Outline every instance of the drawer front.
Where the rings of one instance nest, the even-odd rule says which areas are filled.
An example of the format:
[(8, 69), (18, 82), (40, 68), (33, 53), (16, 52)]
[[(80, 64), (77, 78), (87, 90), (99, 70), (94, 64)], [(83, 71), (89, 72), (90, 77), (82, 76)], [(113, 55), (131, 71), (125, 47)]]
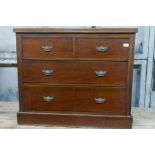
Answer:
[(73, 43), (72, 39), (67, 39), (68, 38), (64, 39), (24, 39), (22, 40), (23, 58), (28, 59), (41, 59), (62, 58), (66, 58), (73, 57)]
[(87, 112), (91, 112), (113, 114), (124, 114), (125, 112), (125, 90), (121, 88), (114, 88), (88, 87), (62, 87), (38, 86), (34, 85), (36, 86), (25, 86), (24, 88), (23, 103), (23, 110), (26, 111), (60, 111)]
[(42, 61), (44, 62), (38, 61), (25, 61), (23, 65), (23, 78), (24, 82), (35, 82), (57, 84), (101, 84), (105, 86), (126, 86), (127, 72), (127, 63), (125, 62), (113, 62), (93, 61), (54, 61), (50, 62)]
[(77, 57), (86, 58), (112, 58), (116, 59), (117, 58), (124, 59), (128, 59), (129, 47), (129, 40), (127, 39), (77, 39), (76, 42), (76, 51)]

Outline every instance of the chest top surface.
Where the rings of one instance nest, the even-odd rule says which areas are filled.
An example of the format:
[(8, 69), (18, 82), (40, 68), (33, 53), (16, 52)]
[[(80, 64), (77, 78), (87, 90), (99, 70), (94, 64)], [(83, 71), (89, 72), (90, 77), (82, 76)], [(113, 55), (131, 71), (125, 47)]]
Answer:
[(81, 29), (83, 28), (78, 29), (60, 28), (14, 28), (14, 32), (19, 33), (102, 33), (100, 34), (105, 33), (109, 34), (112, 33), (135, 33), (139, 30), (136, 28), (89, 28)]

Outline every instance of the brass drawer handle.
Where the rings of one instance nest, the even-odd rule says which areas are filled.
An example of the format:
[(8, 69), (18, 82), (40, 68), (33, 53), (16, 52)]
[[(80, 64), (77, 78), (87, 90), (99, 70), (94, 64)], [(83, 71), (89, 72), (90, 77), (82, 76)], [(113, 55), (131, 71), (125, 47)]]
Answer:
[(95, 98), (95, 102), (98, 104), (104, 104), (106, 100), (106, 98)]
[(53, 50), (53, 46), (42, 46), (42, 50), (45, 52), (51, 52)]
[(43, 69), (42, 72), (44, 75), (49, 76), (53, 74), (53, 70), (49, 69)]
[(108, 51), (108, 47), (106, 46), (97, 46), (96, 49), (98, 52), (107, 52)]
[(107, 73), (107, 71), (103, 71), (101, 70), (99, 71), (94, 71), (96, 72), (96, 76), (100, 77), (104, 77)]
[(52, 96), (43, 96), (43, 100), (47, 102), (52, 102), (54, 99), (54, 97)]

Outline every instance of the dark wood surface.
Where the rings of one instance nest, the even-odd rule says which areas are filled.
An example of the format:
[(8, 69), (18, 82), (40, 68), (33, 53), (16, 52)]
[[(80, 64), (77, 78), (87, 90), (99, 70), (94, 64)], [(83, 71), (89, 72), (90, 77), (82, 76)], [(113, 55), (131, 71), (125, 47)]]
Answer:
[[(38, 39), (23, 39), (22, 43), (23, 49), (23, 58), (27, 59), (32, 57), (33, 59), (38, 58), (49, 58), (47, 59), (54, 58), (66, 58), (73, 57), (73, 43), (72, 39), (40, 39), (36, 38)], [(51, 46), (53, 47), (51, 51), (52, 52), (45, 52), (43, 51), (42, 46), (47, 46), (45, 45)], [(46, 43), (47, 42), (49, 43)]]
[[(26, 86), (24, 87), (23, 106), (23, 111), (64, 111), (85, 112), (96, 112), (106, 114), (118, 114), (122, 115), (125, 114), (125, 103), (124, 105), (125, 99), (125, 89), (119, 88), (88, 87), (72, 87), (54, 86), (36, 85)], [(96, 103), (94, 100), (98, 98), (104, 98), (107, 100), (103, 103)], [(43, 99), (44, 95), (45, 97), (47, 96), (54, 97), (54, 100), (48, 102)]]
[[(75, 45), (76, 53), (77, 57), (84, 58), (92, 58), (90, 57), (97, 58), (121, 58), (128, 59), (128, 56), (129, 48), (123, 47), (123, 43), (128, 43), (128, 39), (108, 39), (101, 38), (97, 39), (76, 39)], [(98, 52), (96, 49), (96, 47), (101, 47), (99, 46), (104, 46), (108, 47), (108, 50), (105, 52)]]
[(102, 33), (119, 33), (117, 34), (122, 33), (136, 33), (138, 31), (137, 28), (93, 28), (95, 29), (91, 28), (87, 28), (81, 29), (83, 28), (78, 29), (74, 28), (76, 29), (66, 28), (14, 28), (14, 32), (19, 33), (95, 33), (93, 34)]
[[(51, 61), (24, 61), (23, 66), (23, 81), (26, 82), (33, 82), (57, 84), (101, 84), (105, 86), (119, 86), (126, 87), (127, 69), (127, 63), (125, 62), (114, 62), (94, 61)], [(102, 77), (98, 77), (96, 74), (97, 71), (107, 71), (106, 75)], [(54, 71), (51, 75), (47, 76), (42, 73), (43, 69), (44, 71), (46, 69)]]
[(84, 114), (73, 114), (66, 113), (68, 114), (62, 113), (45, 113), (27, 112), (19, 112), (17, 115), (19, 124), (36, 125), (40, 124), (43, 125), (49, 125), (51, 124), (57, 126), (65, 126), (80, 127), (99, 128), (110, 128), (121, 129), (121, 128), (125, 129), (132, 128), (132, 124), (133, 118), (130, 116), (109, 115), (102, 115)]
[[(138, 29), (58, 29), (15, 29), (17, 36), (17, 52), (18, 64), (19, 86), (20, 111), (18, 114), (18, 122), (21, 124), (43, 124), (66, 125), (89, 126), (94, 127), (123, 128), (132, 128), (131, 104), (132, 80), (135, 33)], [(54, 49), (53, 52), (43, 52), (41, 47), (45, 45), (46, 40), (50, 40)], [(44, 95), (50, 96), (54, 95), (56, 99), (52, 104), (46, 104), (42, 99)], [(107, 99), (105, 103), (99, 105), (94, 103), (94, 99), (97, 95), (98, 99), (106, 96)], [(105, 70), (106, 69), (108, 74), (103, 77), (97, 77), (94, 72), (97, 70)], [(108, 51), (101, 53), (96, 52), (96, 46), (108, 46)], [(54, 71), (52, 76), (46, 76), (42, 74), (42, 69), (53, 69)], [(123, 47), (123, 43), (129, 43), (129, 47)], [(89, 115), (82, 115), (88, 111)]]
[(94, 33), (18, 33), (21, 35), (22, 39), (40, 39), (38, 38), (43, 39), (66, 39), (64, 38), (72, 39), (76, 39), (74, 38), (81, 39), (97, 39), (101, 38), (112, 39), (129, 39), (129, 36), (132, 34), (126, 33), (117, 33), (119, 34), (111, 33), (96, 33), (94, 36)]
[(129, 59), (127, 73), (127, 95), (128, 93), (126, 100), (126, 107), (127, 115), (131, 115), (131, 105), (132, 93), (132, 89), (133, 73), (134, 60), (134, 56), (135, 40), (135, 36), (133, 33), (130, 37), (130, 45), (131, 45), (129, 53)]
[[(37, 39), (35, 38), (30, 38), (24, 39), (22, 40), (23, 54), (23, 58), (26, 59), (38, 59), (42, 60), (43, 59), (50, 60), (55, 58), (59, 59), (60, 58), (106, 58), (119, 59), (123, 59), (127, 60), (128, 58), (129, 47), (123, 47), (123, 43), (129, 43), (129, 39), (106, 39), (105, 36), (99, 36), (102, 38), (94, 39), (78, 39), (78, 36), (72, 36), (72, 38), (65, 37), (67, 38), (64, 39), (62, 35), (59, 35), (60, 38), (55, 39), (51, 37), (52, 38), (42, 38), (38, 37)], [(98, 52), (96, 48), (101, 46), (107, 46), (109, 49), (105, 52)], [(42, 48), (42, 46), (47, 46), (45, 45), (51, 46), (53, 47), (51, 51), (49, 52), (44, 52)], [(114, 35), (110, 37), (114, 37), (116, 35)]]
[(19, 92), (18, 90), (19, 98), (19, 111), (22, 111), (23, 107), (22, 109), (22, 95), (24, 94), (23, 90), (23, 86), (22, 71), (23, 73), (22, 64), (22, 39), (20, 34), (16, 34), (16, 44), (17, 56), (17, 60), (18, 74), (18, 88)]

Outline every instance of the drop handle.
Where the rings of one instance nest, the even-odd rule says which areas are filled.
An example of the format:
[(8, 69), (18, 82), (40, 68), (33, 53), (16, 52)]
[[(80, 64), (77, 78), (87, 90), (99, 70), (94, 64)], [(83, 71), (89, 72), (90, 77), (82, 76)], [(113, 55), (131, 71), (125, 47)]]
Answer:
[(49, 76), (53, 74), (53, 70), (51, 69), (43, 69), (42, 72), (44, 75)]
[(98, 52), (107, 52), (108, 51), (108, 47), (106, 46), (97, 46), (96, 49)]
[(42, 46), (43, 53), (44, 52), (51, 52), (53, 50), (53, 46)]
[(42, 47), (43, 52), (51, 52), (53, 50), (53, 46), (51, 46), (50, 41), (51, 40), (46, 39), (44, 45)]
[(47, 102), (52, 102), (54, 99), (54, 97), (52, 96), (43, 96), (43, 100)]
[(100, 77), (104, 77), (107, 73), (107, 71), (103, 71), (101, 70), (99, 71), (95, 71), (96, 75), (96, 76)]
[(106, 102), (106, 98), (95, 98), (95, 102), (98, 104), (104, 104)]

